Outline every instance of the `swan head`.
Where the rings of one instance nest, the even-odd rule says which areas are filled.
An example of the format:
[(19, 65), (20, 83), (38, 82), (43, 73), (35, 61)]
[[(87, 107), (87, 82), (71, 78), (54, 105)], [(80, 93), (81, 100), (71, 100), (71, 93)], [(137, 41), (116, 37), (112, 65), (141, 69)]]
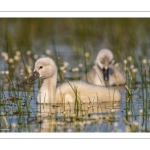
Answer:
[(30, 83), (37, 79), (37, 78), (41, 78), (45, 79), (51, 77), (55, 74), (57, 73), (57, 68), (55, 62), (50, 58), (46, 57), (44, 58), (40, 58), (35, 62), (35, 66), (34, 70), (32, 74), (28, 79), (27, 82)]
[(109, 70), (111, 63), (112, 65), (113, 57), (113, 53), (108, 49), (103, 49), (101, 50), (100, 50), (95, 61), (95, 65), (98, 66), (99, 69), (103, 71), (103, 76), (105, 81), (108, 81), (109, 79)]

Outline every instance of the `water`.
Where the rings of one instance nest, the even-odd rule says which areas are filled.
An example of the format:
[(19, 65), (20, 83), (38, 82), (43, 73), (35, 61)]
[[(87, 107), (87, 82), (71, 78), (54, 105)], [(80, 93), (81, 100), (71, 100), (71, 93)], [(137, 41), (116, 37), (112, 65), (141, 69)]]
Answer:
[[(1, 126), (1, 132), (132, 132), (141, 132), (145, 131), (150, 132), (150, 125), (149, 127), (150, 122), (149, 117), (150, 113), (149, 109), (150, 105), (149, 101), (147, 101), (147, 114), (144, 114), (143, 107), (143, 102), (141, 98), (142, 93), (138, 90), (134, 90), (132, 98), (129, 98), (129, 102), (126, 102), (125, 95), (126, 91), (125, 91), (124, 87), (120, 87), (121, 91), (122, 97), (121, 101), (113, 103), (94, 103), (82, 104), (79, 111), (75, 110), (74, 104), (65, 104), (67, 105), (61, 104), (42, 104), (44, 105), (37, 104), (36, 100), (37, 92), (31, 92), (30, 96), (27, 92), (16, 91), (17, 95), (16, 98), (9, 96), (13, 93), (5, 91), (1, 92), (1, 99), (0, 110), (1, 118), (0, 116)], [(21, 112), (19, 114), (19, 107)], [(141, 85), (136, 85), (139, 87)]]

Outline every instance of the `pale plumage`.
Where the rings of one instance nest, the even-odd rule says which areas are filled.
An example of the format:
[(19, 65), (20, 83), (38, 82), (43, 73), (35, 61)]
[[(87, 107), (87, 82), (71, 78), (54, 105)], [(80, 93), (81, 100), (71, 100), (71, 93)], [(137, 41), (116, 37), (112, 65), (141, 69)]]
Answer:
[(75, 102), (75, 99), (78, 99), (80, 101), (87, 103), (91, 101), (92, 102), (100, 102), (119, 101), (120, 99), (120, 95), (119, 91), (112, 89), (107, 88), (89, 84), (82, 81), (74, 81), (62, 84), (56, 88), (57, 78), (57, 68), (54, 62), (51, 58), (45, 57), (47, 58), (41, 58), (37, 60), (35, 64), (35, 68), (33, 73), (28, 80), (28, 82), (31, 82), (40, 77), (44, 79), (43, 83), (39, 91), (37, 100), (39, 104), (40, 103), (62, 103)]
[(97, 56), (95, 61), (95, 65), (93, 67), (81, 80), (82, 80), (95, 85), (103, 85), (101, 86), (110, 85), (121, 85), (125, 84), (125, 78), (123, 74), (120, 69), (116, 68), (113, 64), (113, 54), (110, 50), (106, 49), (101, 49), (103, 50), (100, 50)]

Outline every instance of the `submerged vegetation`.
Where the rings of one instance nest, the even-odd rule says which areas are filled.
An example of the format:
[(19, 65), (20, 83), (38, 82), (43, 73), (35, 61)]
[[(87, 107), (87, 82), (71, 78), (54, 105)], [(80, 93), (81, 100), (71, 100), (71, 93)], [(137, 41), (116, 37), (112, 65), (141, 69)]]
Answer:
[[(0, 102), (0, 132), (150, 132), (150, 98), (149, 94), (150, 72), (150, 59), (149, 55), (150, 43), (150, 27), (149, 29), (150, 19), (146, 18), (129, 18), (45, 18), (1, 18), (0, 21)], [(75, 104), (70, 104), (66, 105), (62, 104), (58, 106), (45, 104), (40, 105), (36, 103), (36, 98), (38, 90), (41, 85), (42, 81), (41, 79), (32, 84), (27, 84), (27, 79), (33, 70), (35, 61), (39, 58), (45, 56), (52, 57), (55, 61), (58, 67), (58, 82), (62, 83), (65, 81), (78, 80), (90, 70), (93, 65), (95, 59), (98, 51), (103, 48), (109, 48), (114, 54), (115, 60), (114, 65), (117, 67), (122, 69), (126, 78), (126, 86), (117, 86), (116, 88), (120, 90), (122, 96), (121, 101), (113, 104), (107, 103), (93, 103), (91, 99), (87, 104), (81, 101), (77, 98), (78, 90), (74, 89), (76, 96)]]

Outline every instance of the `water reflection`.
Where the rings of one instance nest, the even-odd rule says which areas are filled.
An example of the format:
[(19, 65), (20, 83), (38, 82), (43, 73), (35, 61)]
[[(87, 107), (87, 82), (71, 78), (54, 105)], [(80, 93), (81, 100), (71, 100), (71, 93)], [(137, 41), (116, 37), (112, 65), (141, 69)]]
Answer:
[[(77, 107), (73, 104), (39, 104), (38, 107), (38, 112), (37, 119), (42, 122), (41, 123), (41, 129), (35, 131), (42, 132), (85, 132), (89, 130), (94, 132), (95, 131), (100, 131), (100, 130), (99, 126), (103, 124), (103, 125), (106, 124), (106, 127), (111, 121), (112, 123), (117, 115), (118, 114), (114, 114), (119, 110), (120, 106), (120, 102), (113, 102), (107, 103), (109, 102), (105, 103), (85, 103), (81, 104)], [(90, 128), (91, 124), (94, 127)]]
[[(1, 97), (0, 104), (0, 123), (1, 125), (0, 132), (143, 132), (150, 131), (150, 123), (149, 114), (150, 116), (149, 105), (150, 103), (148, 99), (144, 101), (144, 106), (141, 97), (142, 92), (138, 90), (134, 90), (134, 92), (130, 97), (126, 97), (126, 92), (123, 87), (118, 87), (121, 91), (122, 97), (121, 101), (117, 102), (103, 103), (82, 103), (74, 104), (76, 103), (58, 104), (36, 104), (36, 98), (37, 93), (33, 93), (28, 100), (26, 96), (21, 99), (15, 99), (8, 97), (8, 93), (4, 92), (3, 96)], [(21, 106), (21, 113), (18, 111), (20, 107)], [(142, 107), (148, 105), (144, 108)], [(19, 93), (22, 95), (22, 92)], [(17, 105), (20, 103), (21, 105)]]

